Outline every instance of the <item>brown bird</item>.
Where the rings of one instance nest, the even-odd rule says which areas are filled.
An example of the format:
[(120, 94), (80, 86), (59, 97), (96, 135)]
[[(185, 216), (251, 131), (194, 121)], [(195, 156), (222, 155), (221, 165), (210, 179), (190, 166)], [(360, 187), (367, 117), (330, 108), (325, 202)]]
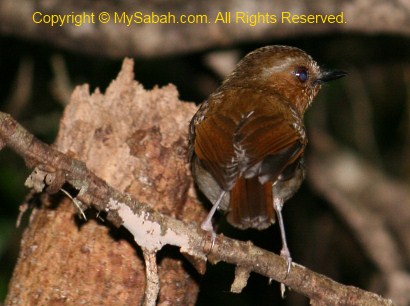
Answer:
[(291, 257), (287, 246), (281, 210), (285, 201), (294, 195), (299, 188), (304, 178), (303, 154), (307, 143), (307, 139), (303, 122), (303, 115), (324, 83), (347, 75), (342, 71), (330, 71), (321, 69), (310, 56), (298, 48), (286, 46), (268, 46), (258, 49), (245, 56), (217, 90), (204, 101), (190, 122), (189, 135), (189, 154), (193, 176), (199, 188), (214, 205), (202, 225), (202, 229), (213, 232), (212, 217), (217, 208), (227, 212), (227, 219), (230, 224), (241, 229), (254, 228), (262, 230), (274, 223), (277, 216), (281, 232), (282, 244), (281, 256), (287, 260), (289, 273), (291, 264)]

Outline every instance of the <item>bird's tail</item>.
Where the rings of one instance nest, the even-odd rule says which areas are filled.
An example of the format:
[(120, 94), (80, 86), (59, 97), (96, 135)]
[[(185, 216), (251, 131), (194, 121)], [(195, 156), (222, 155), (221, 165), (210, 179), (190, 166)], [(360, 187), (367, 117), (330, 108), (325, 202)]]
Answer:
[(250, 228), (255, 228), (261, 230), (266, 228), (271, 225), (275, 218), (272, 194), (272, 180), (262, 184), (259, 182), (258, 177), (247, 179), (240, 177), (237, 181), (230, 193), (230, 201), (227, 219), (229, 223), (236, 227), (243, 229)]

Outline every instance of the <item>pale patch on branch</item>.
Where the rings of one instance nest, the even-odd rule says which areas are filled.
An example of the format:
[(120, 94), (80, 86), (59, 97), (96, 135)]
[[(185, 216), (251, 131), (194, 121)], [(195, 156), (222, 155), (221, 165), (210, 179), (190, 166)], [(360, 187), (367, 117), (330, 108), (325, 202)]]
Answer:
[(178, 234), (171, 228), (166, 228), (157, 222), (150, 221), (150, 212), (141, 211), (135, 214), (128, 205), (110, 198), (106, 210), (108, 212), (112, 210), (116, 210), (122, 221), (122, 225), (130, 231), (138, 245), (149, 251), (155, 252), (161, 249), (164, 245), (185, 246), (189, 246), (189, 238), (182, 233)]

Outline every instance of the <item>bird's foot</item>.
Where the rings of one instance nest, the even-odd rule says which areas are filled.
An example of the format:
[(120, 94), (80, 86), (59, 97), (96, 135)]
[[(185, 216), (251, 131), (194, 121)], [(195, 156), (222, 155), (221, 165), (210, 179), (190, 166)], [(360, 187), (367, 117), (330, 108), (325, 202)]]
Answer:
[(291, 270), (292, 259), (290, 255), (289, 249), (287, 248), (282, 248), (281, 253), (280, 251), (280, 256), (286, 260), (287, 264), (287, 270), (286, 275), (284, 279), (286, 279), (288, 276)]
[[(287, 271), (284, 280), (287, 278), (291, 270), (292, 259), (289, 252), (288, 248), (282, 248), (281, 253), (280, 251), (280, 256), (286, 260), (287, 264)], [(281, 296), (283, 300), (285, 297), (286, 287), (284, 283), (281, 283), (280, 286)]]
[(216, 236), (216, 234), (213, 228), (211, 220), (205, 220), (201, 225), (201, 229), (210, 233), (211, 237), (211, 243), (208, 254), (211, 252), (215, 244)]

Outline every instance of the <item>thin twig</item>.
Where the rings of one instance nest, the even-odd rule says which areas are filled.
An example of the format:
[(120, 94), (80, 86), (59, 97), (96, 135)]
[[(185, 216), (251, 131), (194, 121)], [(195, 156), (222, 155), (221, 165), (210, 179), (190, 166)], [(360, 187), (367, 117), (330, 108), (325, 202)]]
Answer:
[(159, 281), (158, 270), (156, 260), (156, 252), (143, 248), (143, 254), (146, 267), (146, 286), (143, 306), (155, 306), (157, 301), (160, 288)]

